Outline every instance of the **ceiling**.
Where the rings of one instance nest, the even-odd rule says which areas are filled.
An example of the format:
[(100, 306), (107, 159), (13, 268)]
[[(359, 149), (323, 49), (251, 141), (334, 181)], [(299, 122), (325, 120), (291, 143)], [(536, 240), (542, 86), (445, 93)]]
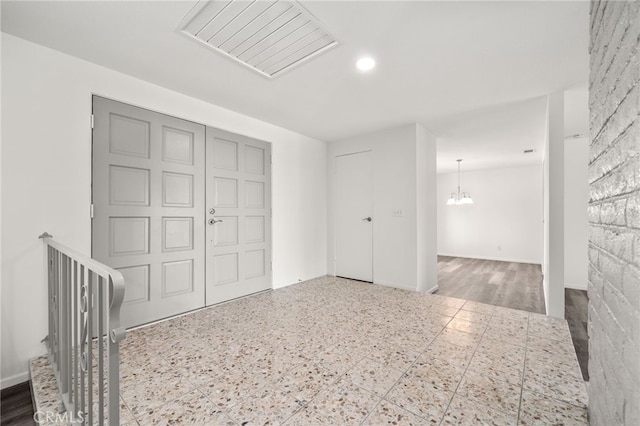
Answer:
[[(588, 28), (589, 1), (515, 1), (511, 2), (459, 1), (304, 1), (300, 2), (341, 44), (272, 80), (182, 35), (175, 29), (197, 1), (2, 1), (2, 31), (145, 80), (185, 94), (328, 142), (408, 123), (421, 123), (438, 137), (438, 171), (455, 171), (457, 158), (464, 158), (466, 169), (513, 166), (541, 161), (546, 106), (544, 96), (555, 91), (571, 89), (571, 100), (566, 101), (567, 135), (587, 132)], [(354, 69), (355, 60), (364, 53), (375, 57), (378, 66), (366, 75)], [(521, 154), (526, 147), (538, 149), (534, 154)]]

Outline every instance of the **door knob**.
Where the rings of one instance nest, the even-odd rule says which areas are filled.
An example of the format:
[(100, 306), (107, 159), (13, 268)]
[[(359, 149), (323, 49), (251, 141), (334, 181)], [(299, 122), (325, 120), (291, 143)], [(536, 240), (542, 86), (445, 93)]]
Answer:
[(223, 222), (223, 220), (209, 219), (208, 222), (209, 225), (214, 225), (214, 224), (219, 222)]
[(364, 221), (370, 222), (372, 221), (372, 217), (367, 217), (362, 219)]

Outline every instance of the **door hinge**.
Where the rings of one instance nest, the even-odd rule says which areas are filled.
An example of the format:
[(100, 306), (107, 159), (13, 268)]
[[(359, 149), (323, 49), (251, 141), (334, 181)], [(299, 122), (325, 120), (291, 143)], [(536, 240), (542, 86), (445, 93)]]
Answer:
[(92, 204), (90, 204), (90, 218), (93, 219), (94, 217), (94, 205)]
[(94, 116), (95, 115), (91, 114), (91, 129), (94, 129)]

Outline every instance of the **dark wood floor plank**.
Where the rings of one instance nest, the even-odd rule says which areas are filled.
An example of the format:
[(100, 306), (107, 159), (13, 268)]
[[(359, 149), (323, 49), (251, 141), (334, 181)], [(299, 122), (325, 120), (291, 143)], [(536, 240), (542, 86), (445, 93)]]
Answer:
[(35, 425), (32, 399), (30, 385), (28, 381), (1, 390), (0, 397), (1, 419), (1, 425), (6, 426), (20, 426)]
[(584, 380), (589, 380), (588, 365), (588, 335), (587, 331), (588, 313), (588, 298), (587, 291), (571, 289), (565, 289), (565, 318), (567, 319), (576, 352)]

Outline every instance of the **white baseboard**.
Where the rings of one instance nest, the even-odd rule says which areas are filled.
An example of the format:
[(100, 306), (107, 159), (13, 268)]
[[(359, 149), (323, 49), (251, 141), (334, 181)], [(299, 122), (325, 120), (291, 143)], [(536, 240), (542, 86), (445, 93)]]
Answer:
[(564, 286), (565, 288), (578, 290), (582, 290), (587, 291), (588, 289), (586, 284), (584, 285), (575, 284), (569, 283), (565, 283)]
[[(374, 283), (372, 284), (385, 286), (404, 290), (409, 291), (416, 292), (416, 288), (415, 287), (407, 286), (400, 285), (394, 282), (378, 281), (374, 279)], [(435, 286), (424, 292), (426, 293), (433, 293), (439, 289), (438, 285), (435, 285)]]
[(296, 282), (288, 282), (290, 283), (275, 285), (277, 284), (272, 284), (272, 289), (274, 290), (284, 288), (293, 285), (312, 280), (322, 278), (328, 276), (333, 276), (329, 274), (324, 274), (315, 277), (303, 279), (300, 279)]
[(27, 381), (30, 379), (28, 370), (24, 372), (10, 377), (0, 379), (0, 388), (3, 389), (22, 383)]
[(463, 258), (475, 259), (497, 261), (529, 264), (540, 265), (542, 261), (525, 260), (521, 259), (505, 258), (494, 257), (482, 256), (460, 255), (456, 254), (438, 253), (438, 256), (454, 257)]
[(430, 289), (425, 292), (431, 294), (432, 294), (439, 289), (439, 286), (437, 285), (435, 286)]
[(375, 279), (373, 284), (382, 285), (384, 286), (396, 288), (409, 291), (414, 291), (415, 293), (416, 289), (414, 287), (410, 287), (399, 285), (395, 283), (377, 281), (376, 282)]

